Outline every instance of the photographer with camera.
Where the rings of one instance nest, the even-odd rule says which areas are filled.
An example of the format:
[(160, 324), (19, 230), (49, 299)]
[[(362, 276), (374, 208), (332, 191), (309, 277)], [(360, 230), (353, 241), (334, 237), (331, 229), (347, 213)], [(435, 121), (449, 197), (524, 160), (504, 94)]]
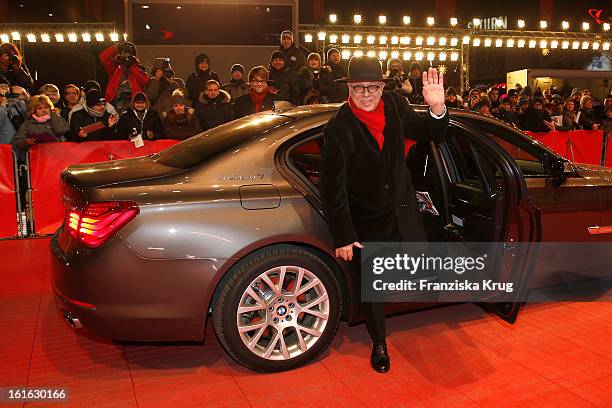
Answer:
[(34, 82), (27, 68), (23, 63), (21, 55), (18, 48), (12, 43), (2, 43), (0, 46), (0, 83), (5, 83), (11, 86), (20, 86), (29, 91), (33, 86)]
[(124, 42), (109, 47), (100, 53), (99, 57), (107, 73), (109, 78), (105, 93), (105, 99), (114, 105), (119, 113), (126, 111), (129, 107), (132, 99), (132, 95), (143, 91), (143, 87), (149, 82), (149, 78), (136, 56), (136, 48), (134, 44), (129, 42)]
[(327, 66), (321, 67), (321, 56), (317, 53), (310, 53), (307, 58), (307, 65), (301, 68), (298, 72), (295, 91), (296, 98), (295, 102), (302, 104), (312, 104), (314, 100), (318, 100), (318, 103), (329, 103), (332, 92), (333, 79), (331, 69)]
[(408, 76), (404, 73), (402, 63), (398, 58), (390, 58), (387, 62), (387, 71), (384, 77), (387, 81), (387, 85), (385, 86), (385, 90), (394, 91), (405, 97), (409, 98), (413, 91), (413, 89)]
[(158, 112), (167, 112), (172, 106), (170, 99), (174, 91), (178, 89), (184, 94), (186, 93), (185, 85), (182, 80), (178, 78), (174, 78), (175, 73), (171, 66), (170, 58), (156, 58), (153, 65), (152, 72), (152, 76), (149, 81), (144, 90), (150, 102), (153, 109)]
[(6, 84), (0, 84), (0, 144), (10, 144), (12, 140), (15, 133), (15, 129), (9, 118), (8, 113), (7, 101), (6, 94), (10, 92), (10, 87)]

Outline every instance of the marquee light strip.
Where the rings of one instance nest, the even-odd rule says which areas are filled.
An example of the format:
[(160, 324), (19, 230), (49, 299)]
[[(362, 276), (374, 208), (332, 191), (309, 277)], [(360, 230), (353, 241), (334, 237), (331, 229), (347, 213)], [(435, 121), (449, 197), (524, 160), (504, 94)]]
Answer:
[[(40, 33), (29, 32), (23, 35), (18, 32), (14, 31), (9, 33), (0, 33), (0, 42), (7, 43), (11, 41), (17, 41), (35, 43), (39, 41), (45, 43), (49, 43), (53, 39), (57, 43), (79, 43), (77, 42), (85, 43), (92, 42), (92, 38), (97, 42), (103, 42), (107, 41), (114, 42), (118, 42), (121, 36), (116, 32), (107, 32), (105, 33), (100, 31), (91, 33), (87, 31), (81, 32), (72, 31), (66, 32), (38, 32)], [(127, 35), (125, 32), (122, 37), (124, 41), (127, 40)], [(313, 42), (309, 41), (306, 35), (306, 42)]]

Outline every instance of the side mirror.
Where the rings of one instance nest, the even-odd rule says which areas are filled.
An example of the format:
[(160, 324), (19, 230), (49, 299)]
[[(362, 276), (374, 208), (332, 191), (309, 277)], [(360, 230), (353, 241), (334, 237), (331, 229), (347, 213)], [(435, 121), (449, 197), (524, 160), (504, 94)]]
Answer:
[(567, 179), (568, 173), (572, 173), (573, 169), (570, 162), (565, 159), (559, 158), (555, 158), (551, 163), (551, 165), (553, 180), (555, 186), (560, 186)]

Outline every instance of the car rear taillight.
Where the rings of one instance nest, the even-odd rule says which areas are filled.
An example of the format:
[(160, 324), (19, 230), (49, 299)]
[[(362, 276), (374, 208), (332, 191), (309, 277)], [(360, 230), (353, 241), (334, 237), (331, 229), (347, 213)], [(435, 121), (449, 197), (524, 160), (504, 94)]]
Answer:
[(129, 201), (112, 201), (87, 204), (83, 209), (68, 209), (66, 215), (65, 226), (73, 237), (81, 241), (89, 247), (98, 247), (108, 240), (113, 234), (136, 216), (139, 212), (139, 208), (136, 203)]

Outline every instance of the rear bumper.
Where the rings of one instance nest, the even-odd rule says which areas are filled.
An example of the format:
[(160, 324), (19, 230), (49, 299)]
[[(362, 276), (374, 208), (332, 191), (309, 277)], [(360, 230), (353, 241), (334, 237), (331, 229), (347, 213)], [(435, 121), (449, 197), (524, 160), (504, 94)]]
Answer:
[(214, 289), (211, 284), (225, 260), (180, 259), (176, 260), (149, 260), (138, 257), (120, 237), (116, 236), (94, 251), (80, 250), (67, 254), (60, 249), (57, 232), (51, 240), (52, 259), (51, 264), (53, 289), (56, 296), (56, 304), (62, 315), (66, 312), (78, 320), (85, 330), (95, 336), (119, 340), (142, 341), (194, 341), (203, 339), (208, 308)]

